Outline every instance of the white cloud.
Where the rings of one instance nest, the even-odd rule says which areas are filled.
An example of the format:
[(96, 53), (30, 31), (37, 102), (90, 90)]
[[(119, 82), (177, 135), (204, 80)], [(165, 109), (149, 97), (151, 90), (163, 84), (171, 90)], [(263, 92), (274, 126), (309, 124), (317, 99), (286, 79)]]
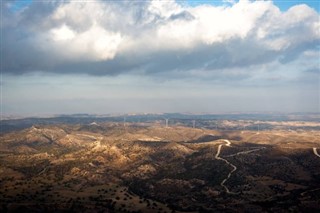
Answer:
[[(270, 1), (254, 1), (242, 0), (229, 6), (200, 5), (195, 7), (181, 5), (174, 1), (148, 1), (139, 3), (123, 1), (100, 1), (96, 0), (85, 2), (74, 1), (66, 2), (35, 2), (23, 11), (15, 14), (5, 11), (4, 24), (0, 27), (3, 31), (4, 71), (20, 73), (37, 70), (56, 72), (77, 72), (102, 75), (115, 74), (139, 70), (143, 73), (153, 73), (173, 71), (186, 72), (191, 70), (196, 71), (228, 70), (265, 64), (278, 61), (286, 61), (293, 60), (306, 51), (314, 51), (315, 44), (319, 44), (320, 39), (319, 26), (319, 13), (305, 5), (300, 5), (290, 8), (287, 12), (282, 12)], [(30, 51), (40, 57), (31, 57)]]
[(75, 36), (74, 30), (73, 32), (69, 27), (64, 24), (60, 28), (56, 28), (51, 30), (53, 36), (53, 40), (56, 41), (61, 41), (70, 40), (74, 38)]
[(150, 1), (150, 4), (147, 9), (150, 13), (151, 14), (155, 16), (159, 16), (163, 18), (168, 18), (173, 15), (179, 13), (183, 10), (182, 7), (173, 0), (162, 1), (152, 0), (154, 1)]
[(72, 38), (67, 40), (58, 40), (58, 41), (54, 38), (52, 45), (58, 45), (60, 49), (64, 48), (64, 55), (71, 57), (87, 58), (87, 60), (108, 60), (113, 59), (117, 52), (119, 46), (122, 40), (121, 33), (110, 32), (101, 27), (97, 25), (93, 25), (90, 29), (78, 34)]

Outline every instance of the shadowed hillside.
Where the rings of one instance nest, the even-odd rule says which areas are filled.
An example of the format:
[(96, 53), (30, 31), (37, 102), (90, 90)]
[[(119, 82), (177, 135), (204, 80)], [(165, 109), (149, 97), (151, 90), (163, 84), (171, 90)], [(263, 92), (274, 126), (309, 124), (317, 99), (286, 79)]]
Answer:
[(82, 211), (133, 212), (235, 212), (239, 210), (259, 212), (270, 211), (313, 211), (320, 208), (319, 200), (320, 192), (320, 157), (316, 155), (320, 150), (319, 131), (286, 131), (282, 130), (256, 131), (222, 131), (175, 126), (167, 127), (145, 124), (95, 123), (84, 125), (37, 125), (26, 129), (1, 135), (0, 152), (1, 169), (0, 174), (0, 207), (2, 212), (31, 211), (46, 211), (50, 212), (65, 211), (84, 212)]

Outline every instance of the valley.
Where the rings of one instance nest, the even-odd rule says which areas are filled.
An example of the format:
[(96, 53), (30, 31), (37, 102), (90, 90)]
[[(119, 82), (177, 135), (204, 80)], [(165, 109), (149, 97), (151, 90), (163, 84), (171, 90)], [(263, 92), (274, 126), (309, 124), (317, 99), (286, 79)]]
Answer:
[(218, 121), (233, 126), (231, 130), (211, 128), (199, 126), (195, 128), (176, 123), (167, 127), (160, 121), (152, 123), (148, 122), (93, 122), (85, 124), (38, 124), (30, 127), (1, 134), (0, 153), (0, 212), (163, 212), (236, 212), (240, 211), (259, 212), (314, 211), (320, 209), (320, 160), (319, 156), (320, 142), (320, 132), (317, 128), (316, 122), (312, 123), (315, 129), (307, 129), (300, 126), (293, 130), (278, 128), (280, 124), (274, 120), (274, 129), (271, 125), (265, 130), (262, 125), (259, 131), (242, 129), (243, 121), (238, 127), (239, 121)]

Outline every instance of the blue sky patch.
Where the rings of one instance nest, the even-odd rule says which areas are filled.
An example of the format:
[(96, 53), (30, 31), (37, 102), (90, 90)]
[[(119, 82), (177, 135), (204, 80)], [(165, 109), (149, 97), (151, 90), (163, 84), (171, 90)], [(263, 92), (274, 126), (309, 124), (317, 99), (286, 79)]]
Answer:
[[(305, 4), (314, 9), (317, 11), (320, 11), (320, 1), (318, 0), (310, 0), (306, 1), (296, 0), (274, 0), (273, 3), (280, 8), (281, 11), (286, 11), (291, 7), (295, 5), (304, 4)], [(196, 6), (204, 4), (207, 4), (217, 6), (221, 6), (225, 5), (227, 6), (232, 4), (228, 2), (232, 2), (233, 1), (221, 0), (186, 0), (186, 3), (191, 6)], [(238, 2), (238, 0), (233, 0), (236, 2)], [(183, 2), (185, 1), (181, 1), (179, 2)]]
[(10, 4), (10, 9), (13, 11), (18, 11), (26, 7), (31, 4), (33, 0), (20, 0), (16, 1), (12, 1), (12, 4)]

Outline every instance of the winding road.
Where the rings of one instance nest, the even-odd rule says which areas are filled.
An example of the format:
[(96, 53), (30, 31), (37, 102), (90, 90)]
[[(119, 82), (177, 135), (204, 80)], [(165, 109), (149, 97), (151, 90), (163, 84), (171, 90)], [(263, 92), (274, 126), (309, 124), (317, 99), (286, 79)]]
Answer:
[[(320, 190), (320, 188), (317, 188), (315, 189), (308, 190), (299, 194), (302, 196), (305, 196), (305, 194), (311, 192)], [(317, 148), (315, 147), (313, 147), (313, 153), (318, 157), (320, 157), (320, 155), (317, 151)]]
[(317, 151), (317, 148), (313, 147), (313, 152), (316, 156), (320, 157), (320, 155)]
[(45, 171), (46, 173), (46, 171), (49, 167), (50, 166), (46, 166), (44, 169), (37, 174), (38, 176), (44, 173)]
[[(230, 190), (228, 188), (225, 184), (225, 183), (231, 176), (231, 174), (237, 170), (237, 167), (231, 163), (227, 160), (223, 158), (219, 157), (223, 144), (220, 144), (218, 147), (217, 154), (216, 152), (215, 159), (223, 161), (229, 165), (233, 168), (229, 173), (227, 176), (220, 184), (225, 190), (228, 194), (236, 194), (232, 192), (230, 192)], [(232, 143), (228, 140), (224, 140), (222, 141), (226, 142), (225, 146), (230, 146), (231, 144)]]
[(238, 152), (238, 153), (226, 156), (224, 157), (231, 157), (243, 154), (248, 154), (254, 152), (259, 151), (263, 149), (265, 149), (265, 147), (261, 147), (259, 148), (253, 149), (251, 150)]

